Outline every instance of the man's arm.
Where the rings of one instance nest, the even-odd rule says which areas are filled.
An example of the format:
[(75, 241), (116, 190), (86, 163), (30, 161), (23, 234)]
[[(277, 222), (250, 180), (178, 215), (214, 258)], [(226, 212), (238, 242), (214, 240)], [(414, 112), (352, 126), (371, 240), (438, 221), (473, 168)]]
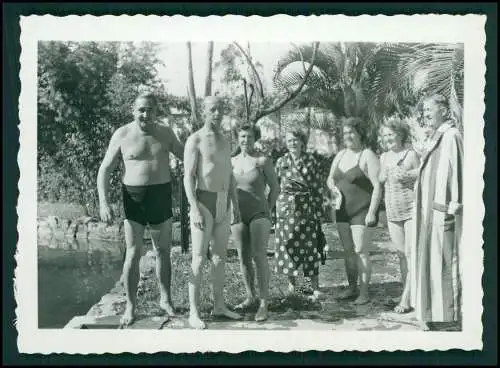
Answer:
[(184, 154), (184, 146), (179, 140), (177, 136), (174, 131), (170, 127), (166, 127), (170, 140), (170, 150), (178, 159), (183, 160)]
[(191, 135), (187, 140), (184, 149), (183, 158), (184, 156), (184, 177), (183, 181), (187, 199), (189, 203), (192, 208), (198, 208), (198, 203), (197, 203), (195, 190), (199, 152), (196, 141), (197, 139), (195, 135)]
[(276, 171), (270, 158), (265, 157), (263, 165), (263, 171), (266, 181), (269, 186), (270, 190), (268, 197), (269, 210), (272, 210), (274, 207), (278, 198), (280, 192), (280, 188), (276, 173)]
[(451, 172), (449, 176), (449, 180), (448, 184), (450, 193), (450, 200), (448, 212), (450, 214), (457, 215), (462, 213), (463, 207), (463, 143), (462, 138), (458, 130), (455, 130), (448, 133), (452, 136), (446, 141), (449, 142), (448, 149), (449, 164)]
[[(118, 159), (120, 151), (121, 134), (121, 130), (119, 128), (112, 136), (103, 160), (100, 166), (98, 173), (97, 180), (97, 184), (98, 194), (100, 206), (106, 209), (109, 209), (108, 192), (109, 194), (109, 180), (111, 172), (115, 169), (118, 163)], [(110, 221), (106, 217), (105, 221)]]

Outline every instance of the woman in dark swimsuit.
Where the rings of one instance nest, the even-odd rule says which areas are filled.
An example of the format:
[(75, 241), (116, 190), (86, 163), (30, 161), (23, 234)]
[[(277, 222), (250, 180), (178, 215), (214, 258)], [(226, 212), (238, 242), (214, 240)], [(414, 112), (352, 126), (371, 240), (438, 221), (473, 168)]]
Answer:
[[(241, 152), (232, 158), (233, 173), (237, 186), (238, 198), (242, 222), (232, 225), (232, 233), (239, 252), (240, 264), (247, 295), (246, 299), (235, 308), (240, 309), (248, 308), (253, 305), (255, 301), (254, 270), (252, 261), (255, 261), (259, 288), (260, 305), (255, 317), (255, 321), (263, 321), (267, 319), (267, 306), (269, 278), (269, 267), (267, 257), (267, 248), (271, 226), (270, 210), (274, 207), (279, 193), (279, 186), (274, 167), (270, 158), (257, 154), (254, 149), (254, 142), (260, 138), (260, 132), (256, 126), (244, 125), (238, 129), (238, 139)], [(267, 185), (270, 189), (267, 198), (265, 192)]]
[(328, 187), (334, 192), (339, 191), (342, 197), (341, 205), (335, 214), (338, 232), (345, 252), (345, 263), (349, 287), (341, 297), (342, 299), (352, 297), (358, 293), (357, 282), (359, 275), (359, 295), (355, 302), (357, 304), (366, 304), (369, 300), (368, 288), (371, 274), (371, 264), (369, 256), (369, 250), (371, 243), (372, 228), (378, 224), (378, 210), (381, 198), (381, 186), (378, 178), (380, 167), (379, 159), (373, 151), (364, 147), (366, 142), (364, 126), (364, 122), (356, 118), (349, 118), (343, 125), (343, 135), (345, 147), (334, 159), (327, 182)]

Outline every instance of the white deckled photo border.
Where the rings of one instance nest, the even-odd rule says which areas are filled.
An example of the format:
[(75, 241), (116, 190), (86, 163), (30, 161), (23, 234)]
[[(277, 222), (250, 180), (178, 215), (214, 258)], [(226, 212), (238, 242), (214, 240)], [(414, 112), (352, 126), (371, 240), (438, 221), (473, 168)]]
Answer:
[[(19, 100), (20, 146), (18, 157), (19, 171), (18, 228), (19, 238), (16, 256), (17, 267), (15, 271), (16, 326), (18, 331), (18, 348), (21, 353), (142, 353), (169, 352), (173, 353), (267, 351), (283, 352), (317, 350), (322, 351), (407, 351), (419, 349), (426, 351), (456, 349), (471, 350), (482, 349), (483, 288), (481, 283), (483, 271), (483, 229), (484, 207), (483, 198), (485, 157), (483, 132), (484, 122), (486, 16), (482, 15), (431, 15), (360, 16), (352, 17), (342, 15), (249, 17), (231, 15), (202, 17), (168, 16), (68, 16), (34, 15), (21, 17), (21, 44), (20, 71), (21, 91)], [(37, 44), (39, 40), (192, 42), (248, 40), (256, 42), (360, 41), (371, 42), (451, 42), (464, 44), (465, 79), (464, 102), (464, 218), (463, 243), (467, 244), (463, 256), (463, 326), (461, 332), (331, 331), (291, 331), (155, 330), (105, 330), (39, 329), (37, 322), (37, 133)]]

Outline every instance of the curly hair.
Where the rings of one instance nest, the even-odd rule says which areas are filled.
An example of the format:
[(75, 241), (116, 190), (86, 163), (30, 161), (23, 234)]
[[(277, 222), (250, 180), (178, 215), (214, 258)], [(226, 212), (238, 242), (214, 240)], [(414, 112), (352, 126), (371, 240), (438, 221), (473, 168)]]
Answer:
[(399, 136), (401, 140), (401, 144), (404, 145), (409, 142), (410, 134), (410, 129), (409, 125), (405, 122), (401, 120), (397, 119), (391, 119), (384, 123), (381, 128), (387, 128), (394, 132)]
[(305, 150), (307, 145), (308, 138), (305, 132), (300, 129), (296, 128), (294, 129), (292, 129), (286, 132), (286, 134), (289, 134), (300, 140), (303, 146), (304, 151)]
[(362, 119), (355, 117), (350, 117), (344, 121), (342, 125), (342, 129), (349, 127), (355, 130), (360, 137), (360, 142), (364, 145), (368, 144), (368, 135), (367, 126)]
[(238, 134), (243, 131), (250, 132), (252, 133), (255, 141), (258, 141), (261, 137), (261, 131), (259, 127), (257, 125), (248, 123), (245, 122), (237, 126), (235, 130)]

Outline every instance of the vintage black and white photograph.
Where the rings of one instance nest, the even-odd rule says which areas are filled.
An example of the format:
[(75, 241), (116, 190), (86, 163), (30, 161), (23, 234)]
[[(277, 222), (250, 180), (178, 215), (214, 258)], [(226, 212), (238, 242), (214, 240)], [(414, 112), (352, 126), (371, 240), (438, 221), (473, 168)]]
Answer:
[(417, 15), (388, 17), (179, 17), (22, 17), (18, 228), (19, 234), (15, 287), (20, 351), (35, 353), (64, 352), (88, 353), (225, 351), (388, 350), (481, 349), (483, 248), (482, 244), (484, 145), (483, 131), (485, 54), (484, 16)]

